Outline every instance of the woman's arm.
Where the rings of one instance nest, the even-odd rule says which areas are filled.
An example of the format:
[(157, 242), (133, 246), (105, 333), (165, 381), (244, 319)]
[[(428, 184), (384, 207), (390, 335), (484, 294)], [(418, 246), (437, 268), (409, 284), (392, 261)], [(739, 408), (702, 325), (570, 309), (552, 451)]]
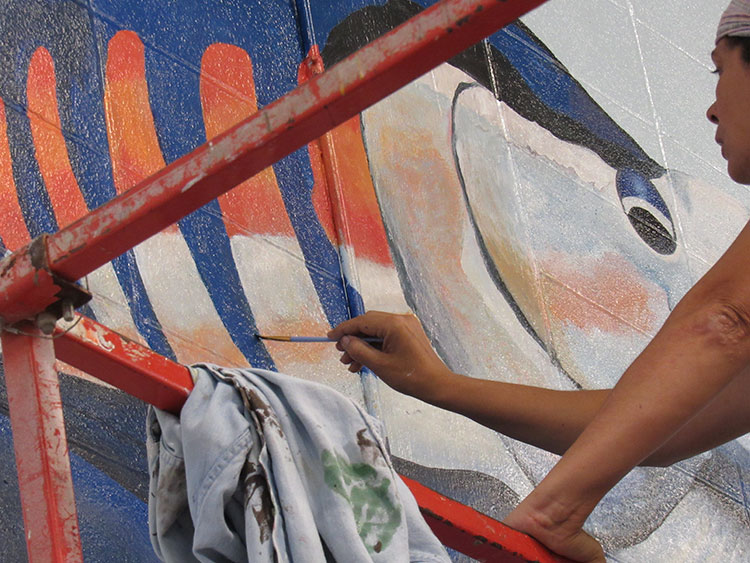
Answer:
[[(750, 229), (749, 224), (725, 254), (676, 307), (658, 334), (627, 370), (591, 422), (544, 480), (506, 519), (506, 523), (535, 537), (560, 554), (579, 561), (604, 561), (594, 541), (582, 531), (582, 525), (601, 498), (631, 469), (678, 435), (679, 431), (714, 402), (727, 408), (737, 404), (727, 400), (724, 394), (732, 386), (747, 391), (747, 370), (750, 363)], [(747, 410), (748, 398), (745, 394), (743, 408), (737, 413), (724, 413), (724, 419)]]
[[(434, 351), (417, 318), (412, 315), (397, 315), (372, 311), (341, 324), (329, 333), (329, 337), (338, 340), (337, 348), (345, 352), (341, 361), (349, 365), (350, 371), (358, 371), (364, 365), (370, 368), (387, 384), (397, 390), (439, 407), (467, 416), (482, 424), (514, 438), (554, 452), (562, 453), (569, 447), (597, 412), (609, 391), (558, 391), (529, 386), (473, 378), (452, 373)], [(384, 339), (381, 348), (374, 348), (353, 334), (377, 336)]]
[[(412, 315), (396, 315), (378, 312), (370, 312), (344, 323), (328, 334), (335, 339), (341, 339), (346, 335), (365, 334), (378, 336), (385, 339), (382, 349), (376, 349), (359, 339), (351, 337), (338, 343), (339, 350), (348, 350), (341, 359), (355, 371), (366, 365), (393, 388), (434, 405), (466, 416), (503, 434), (560, 455), (566, 452), (594, 417), (610, 394), (610, 390), (559, 391), (530, 386), (472, 378), (451, 372), (434, 352), (417, 318)], [(750, 425), (750, 409), (744, 408), (750, 395), (750, 371), (734, 382), (661, 448), (643, 461), (642, 465), (665, 466), (712, 448), (745, 433)]]

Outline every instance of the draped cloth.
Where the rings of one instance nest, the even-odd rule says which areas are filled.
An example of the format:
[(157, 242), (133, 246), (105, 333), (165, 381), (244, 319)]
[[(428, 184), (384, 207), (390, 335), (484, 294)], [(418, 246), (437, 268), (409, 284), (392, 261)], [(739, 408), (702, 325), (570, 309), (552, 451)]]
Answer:
[(345, 396), (324, 385), (258, 369), (231, 369), (202, 363), (191, 368), (196, 383), (179, 417), (153, 408), (149, 410), (147, 445), (150, 469), (149, 525), (155, 553), (164, 561), (195, 562), (321, 563), (336, 562), (401, 563), (410, 562), (449, 563), (447, 553), (425, 522), (410, 491), (395, 472), (388, 453), (381, 423)]

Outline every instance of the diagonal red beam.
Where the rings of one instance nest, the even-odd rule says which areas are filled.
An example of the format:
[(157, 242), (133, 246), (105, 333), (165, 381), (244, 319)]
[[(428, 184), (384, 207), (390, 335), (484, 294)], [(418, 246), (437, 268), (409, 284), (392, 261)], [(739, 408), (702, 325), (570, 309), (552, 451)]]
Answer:
[(87, 317), (80, 315), (74, 327), (66, 333), (58, 329), (55, 335), (55, 350), (57, 358), (160, 409), (178, 414), (193, 387), (193, 382), (188, 368), (171, 360)]
[(442, 495), (426, 487), (417, 481), (401, 476), (402, 479), (412, 492), (426, 521), (435, 534), (444, 545), (480, 561), (499, 563), (565, 563), (570, 561), (551, 552), (533, 538), (456, 501)]
[[(50, 237), (47, 242), (50, 270), (66, 280), (77, 280), (292, 152), (317, 138), (436, 66), (539, 5), (546, 0), (443, 0), (261, 110), (250, 118), (193, 151), (115, 199)], [(0, 315), (7, 323), (32, 316), (42, 309), (22, 311), (18, 304), (21, 295), (31, 302), (49, 302), (48, 293), (36, 299), (13, 289), (13, 285), (21, 286), (38, 272), (31, 260), (15, 260), (9, 272), (12, 256), (0, 263)], [(23, 257), (29, 250), (23, 249), (16, 254)]]

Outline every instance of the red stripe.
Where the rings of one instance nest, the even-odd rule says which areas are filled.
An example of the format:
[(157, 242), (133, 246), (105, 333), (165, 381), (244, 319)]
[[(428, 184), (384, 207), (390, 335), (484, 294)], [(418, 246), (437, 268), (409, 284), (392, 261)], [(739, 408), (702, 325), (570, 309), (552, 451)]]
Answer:
[(0, 215), (2, 219), (0, 223), (0, 235), (6, 247), (11, 250), (16, 250), (29, 242), (30, 236), (25, 223), (19, 203), (13, 176), (10, 149), (7, 134), (7, 126), (4, 101), (0, 97)]
[[(200, 90), (207, 139), (211, 139), (252, 115), (258, 111), (251, 59), (243, 49), (232, 45), (217, 43), (208, 47), (203, 55), (201, 65)], [(269, 166), (218, 199), (229, 236), (236, 234), (267, 234), (294, 237), (294, 231), (286, 211), (273, 169)]]
[(44, 47), (39, 47), (31, 58), (27, 81), (28, 116), (37, 160), (41, 174), (47, 189), (59, 227), (66, 226), (87, 213), (88, 209), (80, 191), (69, 161), (69, 157), (63, 136), (58, 110), (54, 64), (51, 55)]

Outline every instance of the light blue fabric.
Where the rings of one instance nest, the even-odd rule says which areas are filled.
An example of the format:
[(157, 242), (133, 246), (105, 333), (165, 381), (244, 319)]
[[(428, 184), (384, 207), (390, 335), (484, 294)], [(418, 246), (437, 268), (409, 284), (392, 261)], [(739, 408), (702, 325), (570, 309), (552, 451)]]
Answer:
[(148, 412), (148, 449), (150, 473), (149, 525), (156, 554), (165, 561), (342, 562), (449, 562), (449, 557), (424, 521), (412, 495), (394, 471), (384, 442), (382, 425), (348, 398), (323, 385), (264, 370), (225, 368), (208, 364), (193, 365), (195, 384), (179, 418), (154, 408)]

